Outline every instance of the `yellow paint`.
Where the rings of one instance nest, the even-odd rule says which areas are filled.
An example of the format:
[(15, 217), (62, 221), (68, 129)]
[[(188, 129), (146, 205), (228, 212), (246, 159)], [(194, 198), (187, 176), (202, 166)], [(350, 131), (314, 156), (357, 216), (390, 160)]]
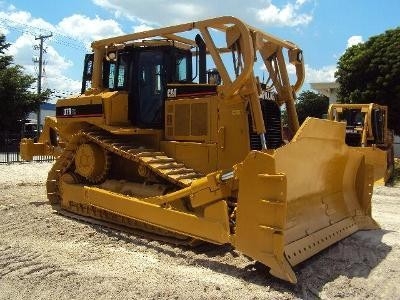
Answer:
[[(34, 154), (51, 152), (58, 157), (49, 174), (47, 189), (49, 200), (67, 210), (86, 216), (127, 226), (140, 223), (142, 229), (177, 238), (188, 237), (217, 244), (229, 243), (244, 254), (270, 267), (273, 275), (293, 283), (297, 280), (292, 267), (337, 241), (360, 229), (369, 229), (378, 227), (371, 217), (371, 199), (373, 174), (367, 154), (345, 145), (345, 125), (338, 122), (308, 118), (299, 129), (294, 103), (295, 95), (304, 80), (304, 67), (301, 50), (294, 44), (258, 30), (233, 17), (222, 17), (96, 41), (92, 44), (94, 55), (92, 89), (77, 97), (58, 101), (57, 108), (88, 104), (102, 104), (104, 113), (101, 117), (48, 119), (39, 143), (24, 139), (21, 144), (21, 156), (30, 160)], [(122, 49), (127, 45), (147, 47), (146, 41), (154, 37), (169, 39), (152, 43), (159, 45), (176, 45), (180, 50), (194, 47), (196, 42), (188, 37), (191, 31), (201, 34), (210, 56), (222, 78), (222, 84), (218, 86), (216, 95), (193, 98), (165, 99), (164, 125), (162, 129), (137, 128), (128, 121), (127, 108), (128, 96), (126, 91), (108, 91), (102, 85), (102, 64), (107, 51)], [(262, 58), (271, 79), (271, 86), (264, 89), (269, 93), (275, 91), (277, 107), (286, 103), (291, 131), (297, 132), (292, 141), (276, 149), (250, 150), (250, 131), (256, 132), (255, 138), (265, 134), (268, 115), (261, 110), (261, 86), (254, 74), (255, 54)], [(221, 56), (233, 50), (239, 63), (236, 70), (228, 70)], [(211, 34), (215, 30), (225, 35), (227, 45), (216, 45)], [(285, 60), (294, 65), (296, 72), (296, 80), (290, 83)], [(60, 136), (56, 145), (51, 141), (54, 131)], [(196, 89), (197, 84), (188, 83), (188, 87)]]

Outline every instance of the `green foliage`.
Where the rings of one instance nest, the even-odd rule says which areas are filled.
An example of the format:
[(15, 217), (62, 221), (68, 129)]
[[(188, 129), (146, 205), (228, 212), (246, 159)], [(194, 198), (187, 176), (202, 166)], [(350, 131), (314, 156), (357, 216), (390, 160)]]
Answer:
[(5, 55), (5, 50), (7, 50), (10, 45), (9, 43), (6, 43), (4, 35), (0, 35), (0, 70), (2, 70), (12, 63), (12, 56), (9, 56)]
[(42, 95), (38, 95), (28, 91), (28, 90), (36, 80), (33, 76), (25, 74), (23, 68), (18, 65), (14, 65), (12, 56), (5, 55), (5, 49), (6, 51), (11, 44), (6, 43), (4, 35), (0, 35), (0, 107), (0, 131), (14, 131), (18, 120), (24, 119), (30, 112), (38, 109), (39, 105), (49, 98), (50, 93), (47, 89)]
[[(297, 98), (296, 105), (297, 114), (298, 114), (299, 123), (302, 124), (307, 117), (322, 118), (324, 114), (326, 114), (328, 110), (329, 104), (329, 98), (323, 95), (314, 92), (309, 90), (300, 93)], [(285, 110), (282, 117), (284, 124), (287, 124), (287, 115)]]
[(344, 103), (369, 103), (373, 102), (383, 105), (387, 105), (389, 109), (389, 127), (394, 130), (396, 134), (400, 134), (400, 124), (399, 120), (400, 116), (400, 27), (395, 29), (389, 30), (382, 34), (370, 38), (367, 42), (349, 47), (341, 57), (338, 62), (338, 69), (335, 75), (340, 86), (338, 92), (339, 99)]
[(300, 93), (297, 99), (296, 107), (299, 121), (301, 125), (307, 117), (322, 118), (325, 113), (326, 115), (328, 110), (329, 104), (329, 98), (323, 95), (316, 93), (312, 91), (308, 90), (309, 91), (304, 91)]

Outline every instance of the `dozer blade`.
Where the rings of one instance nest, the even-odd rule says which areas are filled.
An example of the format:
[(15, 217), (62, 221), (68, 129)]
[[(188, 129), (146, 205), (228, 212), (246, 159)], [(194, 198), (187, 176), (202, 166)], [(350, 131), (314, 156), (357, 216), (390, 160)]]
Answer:
[(356, 149), (364, 154), (366, 163), (372, 165), (374, 172), (373, 171), (374, 177), (374, 185), (383, 185), (387, 182), (390, 177), (390, 171), (388, 170), (387, 159), (387, 152), (378, 148), (368, 147), (356, 147)]
[(373, 184), (373, 171), (371, 166), (365, 163), (364, 155), (344, 144), (345, 128), (344, 124), (323, 120), (308, 118), (303, 124), (291, 142), (271, 153), (254, 151), (249, 154), (238, 169), (239, 189), (237, 209), (236, 232), (234, 243), (237, 249), (270, 267), (270, 274), (293, 283), (297, 281), (292, 267), (338, 241), (361, 229), (375, 229), (380, 227), (371, 217), (371, 199)]

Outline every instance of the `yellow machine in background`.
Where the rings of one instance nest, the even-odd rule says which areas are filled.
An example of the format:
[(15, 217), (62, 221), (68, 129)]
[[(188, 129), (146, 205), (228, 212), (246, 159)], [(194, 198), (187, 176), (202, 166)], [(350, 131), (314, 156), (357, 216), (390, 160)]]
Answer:
[(373, 165), (374, 169), (374, 179), (376, 184), (385, 184), (392, 176), (394, 168), (393, 132), (387, 128), (387, 121), (388, 115), (387, 106), (383, 106), (373, 103), (368, 104), (331, 104), (328, 111), (328, 119), (338, 121), (346, 122), (346, 144), (353, 147), (362, 152), (365, 156), (367, 163)]
[[(363, 154), (346, 145), (344, 139), (346, 128), (344, 123), (309, 118), (299, 127), (294, 100), (304, 78), (304, 64), (301, 50), (295, 44), (280, 39), (252, 27), (233, 17), (211, 19), (100, 40), (92, 44), (93, 54), (86, 55), (81, 96), (57, 101), (56, 118), (48, 118), (39, 143), (24, 139), (21, 144), (21, 155), (28, 160), (39, 154), (52, 154), (58, 157), (48, 176), (47, 185), (48, 198), (54, 207), (80, 215), (144, 230), (180, 243), (192, 244), (198, 240), (218, 244), (230, 244), (246, 255), (270, 267), (271, 275), (296, 283), (296, 277), (292, 267), (332, 244), (361, 229), (379, 228), (371, 217), (372, 167), (366, 163)], [(287, 145), (283, 143), (280, 108), (286, 106), (291, 131), (297, 133)], [(263, 64), (270, 75), (268, 81), (262, 84), (254, 74)], [(296, 71), (296, 81), (290, 84), (286, 63), (294, 64)]]

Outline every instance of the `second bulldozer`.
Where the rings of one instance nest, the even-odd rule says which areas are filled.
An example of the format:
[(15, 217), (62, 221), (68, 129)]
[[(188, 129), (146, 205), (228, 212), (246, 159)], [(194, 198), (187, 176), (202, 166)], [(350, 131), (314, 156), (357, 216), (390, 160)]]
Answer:
[[(361, 153), (347, 146), (344, 139), (346, 127), (344, 123), (309, 118), (299, 128), (294, 99), (304, 80), (304, 65), (302, 51), (294, 44), (263, 32), (233, 17), (221, 17), (95, 41), (92, 45), (93, 53), (85, 57), (81, 95), (57, 101), (56, 117), (47, 119), (38, 144), (26, 138), (21, 144), (21, 155), (28, 160), (39, 154), (51, 154), (58, 157), (48, 175), (47, 186), (48, 199), (55, 208), (106, 222), (140, 229), (173, 242), (192, 244), (202, 241), (218, 244), (229, 244), (249, 257), (268, 266), (274, 276), (295, 283), (297, 279), (292, 267), (358, 230), (379, 228), (371, 216), (371, 202), (373, 171)], [(286, 106), (290, 130), (296, 135), (288, 144), (283, 143), (280, 107)], [(268, 73), (268, 80), (261, 83), (254, 73), (263, 69)], [(290, 82), (286, 63), (293, 65), (296, 71), (294, 82)]]
[(394, 139), (393, 132), (388, 127), (388, 107), (374, 103), (364, 104), (338, 104), (331, 104), (328, 111), (328, 119), (332, 120), (345, 122), (346, 126), (346, 136), (345, 140), (347, 145), (353, 147), (364, 154), (367, 162), (373, 166), (374, 170), (374, 177), (375, 185), (379, 185), (386, 184), (391, 178), (394, 171)]

